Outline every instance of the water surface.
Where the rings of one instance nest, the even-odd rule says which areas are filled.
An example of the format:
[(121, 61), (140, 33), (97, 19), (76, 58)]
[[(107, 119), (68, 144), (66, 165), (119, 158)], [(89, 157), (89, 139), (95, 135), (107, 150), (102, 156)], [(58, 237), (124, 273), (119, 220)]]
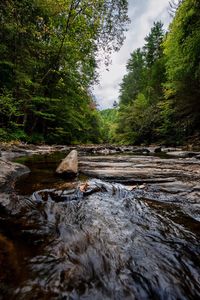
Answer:
[(125, 299), (193, 300), (200, 299), (200, 245), (199, 241), (200, 223), (197, 215), (199, 202), (197, 198), (191, 199), (189, 205), (186, 193), (179, 196), (160, 191), (158, 187), (148, 184), (145, 189), (137, 188), (130, 192), (124, 185), (93, 179), (88, 180), (88, 187), (83, 193), (76, 185), (63, 187), (66, 182), (56, 177), (54, 172), (60, 157), (56, 156), (42, 156), (24, 161), (32, 170), (32, 174), (16, 186), (19, 195), (13, 195), (8, 211), (0, 211), (0, 245), (7, 253), (3, 260), (4, 264), (0, 271), (1, 282), (0, 287), (1, 294), (0, 299), (21, 299), (25, 300), (40, 299), (70, 300), (86, 299), (91, 300), (114, 299), (118, 300)]

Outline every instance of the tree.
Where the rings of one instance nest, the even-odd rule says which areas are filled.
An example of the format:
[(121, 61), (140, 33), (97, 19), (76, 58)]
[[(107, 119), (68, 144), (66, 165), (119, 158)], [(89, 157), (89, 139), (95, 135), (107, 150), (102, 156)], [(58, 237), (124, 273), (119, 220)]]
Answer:
[(126, 68), (127, 66), (127, 72), (128, 72), (123, 78), (122, 82), (120, 86), (120, 104), (123, 105), (128, 105), (132, 100), (136, 98), (138, 93), (141, 92), (144, 87), (145, 81), (145, 65), (144, 54), (142, 50), (140, 49), (136, 49), (131, 55), (131, 57), (128, 62)]
[(113, 109), (107, 109), (100, 111), (101, 119), (101, 133), (102, 139), (104, 143), (112, 143), (116, 141), (116, 135), (115, 137), (116, 131), (116, 123), (118, 116), (118, 110), (115, 108), (111, 108)]
[(165, 49), (167, 74), (166, 90), (165, 94), (168, 99), (173, 99), (176, 111), (176, 115), (179, 120), (182, 120), (182, 127), (184, 127), (185, 135), (193, 134), (196, 130), (198, 131), (200, 127), (200, 59), (199, 55), (200, 33), (200, 5), (199, 1), (193, 0), (189, 1), (185, 0), (181, 4), (177, 10), (175, 17), (171, 25), (164, 45)]
[[(56, 1), (50, 0), (8, 0), (0, 2), (0, 15), (2, 26), (0, 37), (0, 76), (1, 74), (0, 85), (1, 106), (4, 106), (9, 95), (10, 102), (19, 110), (11, 115), (9, 123), (5, 122), (5, 108), (4, 115), (0, 112), (2, 127), (11, 132), (18, 129), (37, 141), (38, 135), (40, 140), (53, 142), (58, 141), (70, 142), (74, 139), (82, 141), (88, 140), (88, 136), (84, 138), (84, 131), (88, 126), (89, 119), (92, 125), (97, 124), (94, 120), (98, 116), (90, 108), (93, 101), (88, 92), (91, 85), (96, 79), (97, 75), (96, 70), (98, 61), (97, 54), (100, 49), (104, 49), (107, 56), (112, 49), (117, 50), (123, 43), (125, 30), (128, 22), (127, 11), (127, 1), (115, 0), (60, 0)], [(13, 128), (12, 124), (15, 124), (17, 128)]]
[(145, 61), (148, 68), (149, 68), (161, 57), (163, 52), (162, 49), (162, 45), (164, 34), (163, 25), (160, 21), (158, 22), (154, 22), (153, 27), (152, 27), (149, 35), (145, 37), (145, 42), (146, 40), (145, 46), (143, 47), (145, 55)]
[(157, 104), (163, 100), (163, 85), (165, 81), (165, 58), (163, 54), (163, 49), (162, 45), (164, 34), (162, 22), (156, 22), (151, 29), (150, 34), (145, 39), (145, 44), (143, 48), (133, 51), (127, 65), (127, 69), (128, 73), (124, 76), (121, 86), (120, 97), (117, 132), (117, 138), (124, 143), (139, 144), (143, 142), (148, 143), (154, 142), (158, 137), (156, 129), (159, 124), (159, 110)]
[(118, 142), (126, 144), (139, 144), (144, 143), (149, 144), (157, 139), (157, 133), (156, 129), (158, 125), (159, 121), (158, 109), (156, 105), (149, 105), (149, 102), (143, 93), (139, 93), (134, 101), (130, 104), (119, 111), (119, 120), (118, 126), (116, 132), (117, 133), (116, 138)]
[(150, 103), (157, 103), (163, 96), (163, 84), (165, 81), (165, 58), (163, 54), (163, 46), (162, 46), (164, 35), (163, 24), (160, 22), (156, 22), (151, 29), (150, 33), (145, 39), (146, 42), (143, 48), (144, 52), (146, 68), (145, 71), (145, 80), (146, 84), (145, 89), (146, 91), (144, 92)]

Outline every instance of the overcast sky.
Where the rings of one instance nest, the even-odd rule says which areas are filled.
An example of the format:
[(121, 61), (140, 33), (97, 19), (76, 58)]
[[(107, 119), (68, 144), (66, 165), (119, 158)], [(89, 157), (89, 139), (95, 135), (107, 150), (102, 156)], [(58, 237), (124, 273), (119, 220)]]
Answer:
[(110, 108), (115, 100), (119, 101), (118, 100), (119, 92), (119, 84), (121, 83), (122, 79), (126, 72), (126, 65), (127, 61), (130, 57), (130, 53), (134, 50), (144, 45), (144, 37), (149, 33), (154, 21), (163, 21), (166, 30), (170, 21), (170, 18), (168, 10), (169, 6), (169, 0), (129, 0), (129, 16), (131, 20), (131, 24), (129, 25), (129, 29), (126, 33), (126, 39), (120, 51), (111, 55), (112, 63), (109, 67), (109, 71), (108, 72), (104, 66), (100, 66), (100, 84), (95, 86), (93, 90), (93, 93), (96, 99), (100, 109)]

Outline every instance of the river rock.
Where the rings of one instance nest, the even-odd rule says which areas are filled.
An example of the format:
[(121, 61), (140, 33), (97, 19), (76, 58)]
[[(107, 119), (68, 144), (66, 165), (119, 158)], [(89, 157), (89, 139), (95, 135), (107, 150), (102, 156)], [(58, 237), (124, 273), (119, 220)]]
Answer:
[(200, 161), (194, 158), (187, 159), (181, 158), (161, 158), (153, 156), (134, 155), (132, 156), (123, 155), (117, 156), (109, 156), (86, 156), (80, 157), (79, 168), (80, 172), (88, 176), (105, 180), (119, 182), (125, 184), (139, 184), (150, 183), (173, 182), (178, 181), (184, 178), (184, 181), (195, 181), (200, 180)]
[(167, 156), (168, 155), (180, 158), (188, 158), (197, 157), (199, 154), (199, 152), (185, 151), (170, 151), (172, 152), (167, 152)]
[(0, 159), (0, 194), (2, 190), (2, 187), (5, 187), (7, 191), (8, 190), (11, 189), (8, 187), (12, 186), (16, 179), (21, 176), (29, 173), (30, 171), (27, 167), (18, 163), (14, 163), (1, 158)]
[(68, 177), (75, 177), (77, 175), (78, 171), (78, 152), (76, 150), (72, 150), (67, 156), (60, 164), (56, 170), (56, 173), (61, 176)]
[(162, 148), (160, 147), (156, 147), (154, 151), (156, 153), (161, 153), (162, 152)]

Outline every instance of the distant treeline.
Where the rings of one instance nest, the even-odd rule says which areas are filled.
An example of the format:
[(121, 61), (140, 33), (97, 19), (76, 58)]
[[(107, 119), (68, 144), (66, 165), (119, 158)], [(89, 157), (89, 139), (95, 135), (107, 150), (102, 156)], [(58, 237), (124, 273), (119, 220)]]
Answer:
[[(184, 0), (179, 2), (179, 4), (174, 11), (174, 17), (167, 33), (164, 33), (162, 22), (155, 22), (148, 36), (146, 36), (144, 47), (133, 51), (127, 65), (127, 74), (125, 75), (121, 84), (119, 108), (115, 109), (115, 116), (111, 127), (110, 124), (106, 131), (111, 130), (104, 136), (109, 136), (110, 140), (114, 142), (129, 144), (154, 143), (176, 144), (181, 144), (188, 138), (195, 135), (200, 137), (200, 0)], [(113, 115), (113, 110), (103, 113), (104, 123), (109, 123), (109, 114)]]

